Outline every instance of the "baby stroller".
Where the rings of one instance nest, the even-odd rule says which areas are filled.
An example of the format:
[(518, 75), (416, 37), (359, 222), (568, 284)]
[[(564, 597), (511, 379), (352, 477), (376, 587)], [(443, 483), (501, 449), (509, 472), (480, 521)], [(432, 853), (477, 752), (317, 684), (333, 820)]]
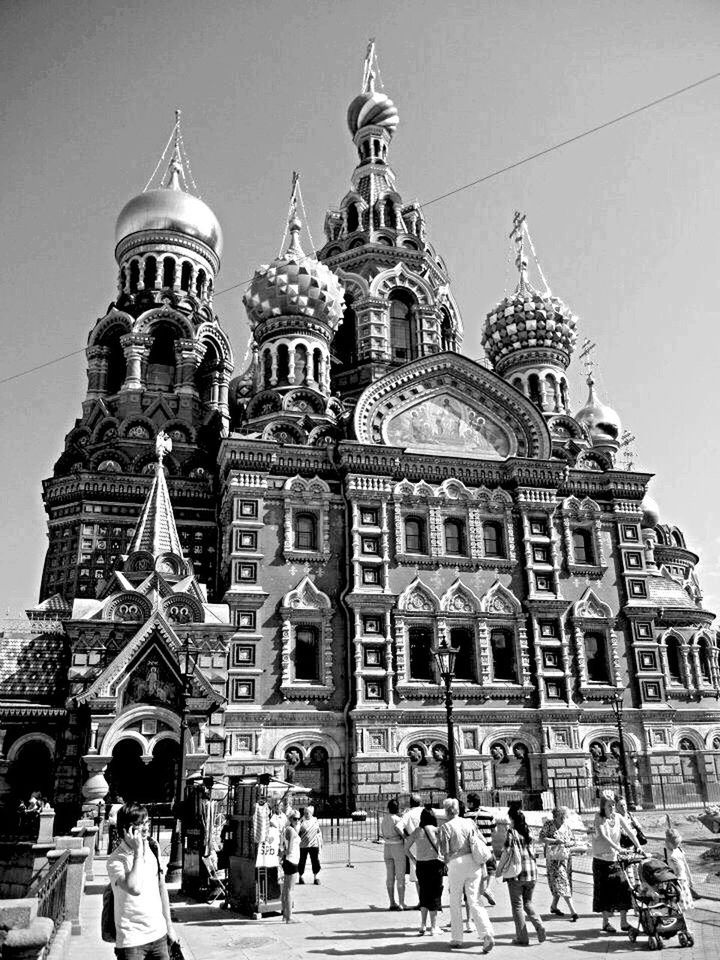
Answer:
[[(648, 935), (648, 946), (650, 950), (663, 949), (665, 941), (677, 936), (680, 947), (691, 947), (694, 943), (694, 937), (688, 929), (680, 900), (679, 880), (675, 873), (664, 861), (657, 858), (650, 857), (645, 859), (637, 858), (622, 858), (621, 864), (630, 887), (633, 904), (638, 916), (639, 927), (631, 926), (628, 932), (630, 942), (634, 943), (641, 932)], [(639, 882), (634, 884), (627, 868), (632, 863), (638, 864)]]

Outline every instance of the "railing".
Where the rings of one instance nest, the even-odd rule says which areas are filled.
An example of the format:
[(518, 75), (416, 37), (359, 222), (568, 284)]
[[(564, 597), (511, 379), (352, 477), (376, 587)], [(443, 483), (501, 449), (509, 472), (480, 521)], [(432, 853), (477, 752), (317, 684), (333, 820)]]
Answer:
[(27, 893), (27, 898), (38, 898), (38, 916), (52, 919), (55, 933), (66, 917), (66, 893), (68, 866), (70, 851), (65, 849), (51, 864), (48, 870), (32, 884)]

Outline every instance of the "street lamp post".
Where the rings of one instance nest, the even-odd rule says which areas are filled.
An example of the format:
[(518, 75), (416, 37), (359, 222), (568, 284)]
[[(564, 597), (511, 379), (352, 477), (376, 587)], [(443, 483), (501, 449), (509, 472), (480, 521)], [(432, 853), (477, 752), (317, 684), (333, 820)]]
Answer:
[(187, 715), (187, 707), (189, 679), (194, 669), (198, 651), (191, 648), (187, 639), (179, 654), (180, 675), (182, 680), (180, 703), (179, 750), (178, 771), (173, 808), (173, 826), (169, 862), (166, 873), (166, 882), (172, 883), (181, 881), (183, 864), (182, 849), (182, 809), (185, 773), (185, 736), (188, 728)]
[(618, 731), (620, 758), (621, 777), (623, 794), (629, 810), (631, 806), (631, 801), (628, 780), (627, 758), (624, 737), (624, 710), (623, 697), (622, 693), (618, 691), (611, 697), (607, 701), (613, 711)]
[(452, 683), (454, 675), (454, 667), (458, 649), (448, 646), (444, 638), (442, 643), (433, 651), (435, 658), (439, 675), (445, 687), (445, 704), (447, 719), (448, 753), (448, 765), (447, 788), (448, 797), (458, 798), (457, 768), (454, 731)]

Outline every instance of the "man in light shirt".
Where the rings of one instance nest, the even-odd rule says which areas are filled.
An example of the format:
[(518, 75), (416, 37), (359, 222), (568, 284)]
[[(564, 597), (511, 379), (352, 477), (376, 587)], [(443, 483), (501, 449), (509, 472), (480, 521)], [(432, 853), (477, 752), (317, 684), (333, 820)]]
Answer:
[(171, 922), (168, 896), (156, 843), (149, 838), (149, 823), (147, 809), (139, 804), (127, 803), (117, 812), (117, 828), (120, 842), (107, 861), (107, 872), (113, 890), (116, 937), (115, 953), (118, 960), (168, 960), (168, 941), (175, 942), (178, 938)]
[[(416, 795), (410, 795), (409, 806), (403, 813), (398, 825), (405, 835), (409, 836), (418, 828), (423, 807), (421, 798)], [(410, 883), (417, 884), (416, 868), (415, 859), (411, 856), (409, 857), (410, 865), (408, 879)], [(415, 907), (411, 907), (411, 909), (420, 909), (419, 906)]]

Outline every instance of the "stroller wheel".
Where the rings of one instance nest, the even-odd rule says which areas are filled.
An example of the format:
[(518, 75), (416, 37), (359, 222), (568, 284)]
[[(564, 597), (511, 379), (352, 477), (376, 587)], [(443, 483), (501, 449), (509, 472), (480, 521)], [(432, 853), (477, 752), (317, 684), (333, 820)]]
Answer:
[(659, 935), (658, 934), (656, 938), (657, 942), (657, 947), (660, 951), (664, 948), (665, 944), (663, 938)]
[(691, 948), (694, 944), (694, 937), (691, 933), (687, 933), (686, 936), (686, 945)]
[(628, 931), (628, 938), (631, 943), (635, 943), (637, 939), (637, 931), (635, 927), (631, 927)]
[(648, 947), (650, 950), (654, 950), (658, 949), (658, 941), (653, 934), (648, 939)]
[(686, 947), (688, 945), (687, 942), (687, 938), (684, 932), (680, 932), (678, 936), (679, 945), (682, 947)]

